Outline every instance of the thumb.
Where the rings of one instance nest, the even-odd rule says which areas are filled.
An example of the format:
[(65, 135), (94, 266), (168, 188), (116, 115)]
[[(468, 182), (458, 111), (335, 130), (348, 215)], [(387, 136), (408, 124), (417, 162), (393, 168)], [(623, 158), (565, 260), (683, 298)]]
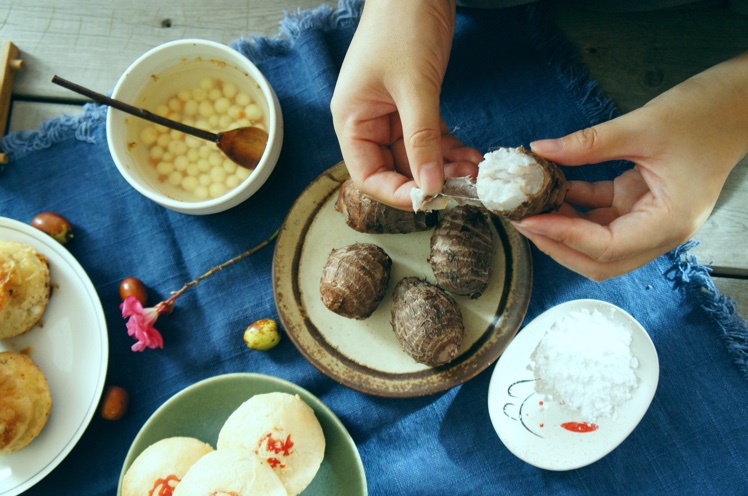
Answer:
[(407, 103), (399, 108), (404, 144), (413, 177), (417, 185), (429, 195), (435, 194), (441, 191), (444, 181), (443, 155), (441, 143), (442, 138), (438, 94), (435, 100), (430, 98), (424, 99), (423, 95), (413, 95), (409, 98), (404, 99)]
[(631, 134), (635, 131), (629, 128), (625, 119), (620, 117), (601, 124), (574, 132), (561, 138), (534, 141), (530, 145), (532, 151), (550, 160), (566, 165), (579, 165), (594, 164), (611, 160), (628, 159), (628, 144), (636, 141)]

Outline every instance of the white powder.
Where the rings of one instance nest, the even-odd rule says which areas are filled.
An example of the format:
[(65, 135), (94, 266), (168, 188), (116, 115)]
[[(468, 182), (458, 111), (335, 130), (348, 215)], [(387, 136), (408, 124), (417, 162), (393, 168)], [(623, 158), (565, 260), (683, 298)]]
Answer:
[(484, 155), (484, 160), (480, 163), (476, 183), (478, 197), (488, 210), (499, 211), (510, 211), (514, 209), (540, 190), (544, 181), (544, 174), (543, 169), (532, 155), (521, 152), (515, 148), (500, 148)]
[(529, 368), (533, 370), (536, 381), (536, 392), (543, 394), (550, 400), (555, 400), (580, 413), (582, 421), (596, 421), (599, 417), (614, 417), (616, 408), (629, 399), (637, 386), (635, 370), (638, 366), (638, 361), (631, 352), (632, 330), (610, 321), (598, 310), (578, 310), (570, 313), (557, 320), (545, 334), (532, 354)]

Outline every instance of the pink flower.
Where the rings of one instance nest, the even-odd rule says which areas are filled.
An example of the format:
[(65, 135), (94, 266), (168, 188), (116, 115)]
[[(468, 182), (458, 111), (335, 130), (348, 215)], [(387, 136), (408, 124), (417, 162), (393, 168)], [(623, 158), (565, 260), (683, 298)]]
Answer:
[(161, 333), (153, 327), (160, 314), (167, 310), (167, 306), (159, 304), (155, 307), (143, 308), (143, 306), (137, 298), (133, 296), (128, 296), (120, 306), (123, 318), (129, 318), (126, 324), (128, 335), (132, 336), (138, 341), (131, 347), (132, 351), (142, 351), (146, 348), (163, 348), (163, 339)]

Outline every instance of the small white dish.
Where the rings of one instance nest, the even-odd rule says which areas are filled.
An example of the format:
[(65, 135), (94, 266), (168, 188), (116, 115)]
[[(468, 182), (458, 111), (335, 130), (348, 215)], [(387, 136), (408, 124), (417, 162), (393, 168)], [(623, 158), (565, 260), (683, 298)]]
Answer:
[[(646, 412), (655, 394), (659, 377), (659, 363), (656, 350), (646, 330), (630, 315), (619, 307), (603, 301), (588, 299), (581, 299), (558, 305), (541, 314), (520, 331), (501, 356), (492, 374), (488, 392), (488, 408), (492, 424), (503, 444), (515, 455), (527, 463), (543, 469), (561, 471), (579, 468), (599, 460), (620, 445), (637, 426)], [(616, 323), (630, 328), (633, 332), (631, 349), (639, 364), (635, 371), (639, 382), (630, 399), (619, 406), (613, 416), (598, 419), (593, 426), (575, 417), (574, 412), (555, 401), (550, 401), (535, 392), (535, 381), (533, 373), (529, 368), (532, 353), (550, 326), (565, 314), (583, 309), (597, 309)]]
[(0, 457), (0, 496), (13, 496), (23, 493), (48, 475), (68, 454), (78, 442), (96, 411), (103, 389), (108, 363), (108, 336), (105, 318), (97, 292), (84, 270), (68, 250), (48, 235), (22, 222), (0, 217), (0, 239), (22, 242), (35, 248), (49, 260), (52, 289), (52, 295), (40, 323), (25, 334), (0, 341), (0, 351), (26, 352), (46, 375), (54, 402), (49, 419), (39, 436), (23, 449), (15, 453)]

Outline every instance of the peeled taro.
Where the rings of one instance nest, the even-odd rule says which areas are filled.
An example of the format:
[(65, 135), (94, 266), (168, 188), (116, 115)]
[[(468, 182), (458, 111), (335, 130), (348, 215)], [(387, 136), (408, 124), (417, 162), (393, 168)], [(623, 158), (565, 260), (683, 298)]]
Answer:
[(460, 308), (453, 298), (437, 286), (416, 277), (406, 277), (396, 285), (392, 299), (392, 323), (393, 329), (405, 352), (418, 362), (434, 367), (448, 363), (456, 357), (464, 337), (464, 326)]
[(359, 232), (376, 234), (387, 233), (395, 234), (415, 232), (428, 230), (436, 224), (437, 218), (437, 213), (416, 212), (406, 211), (391, 207), (372, 198), (358, 190), (350, 178), (340, 186), (337, 200), (334, 208), (343, 214), (347, 225)]
[(466, 205), (445, 211), (431, 238), (431, 252), (428, 260), (432, 268), (438, 286), (447, 291), (459, 295), (477, 298), (485, 291), (489, 281), (491, 261), (493, 255), (492, 232), (484, 210), (474, 206)]
[(447, 179), (441, 192), (433, 196), (428, 196), (418, 188), (412, 188), (411, 195), (413, 208), (416, 212), (448, 209), (455, 205), (471, 205), (482, 206), (500, 216), (512, 220), (520, 220), (526, 217), (558, 210), (566, 197), (567, 187), (565, 176), (559, 166), (522, 147), (516, 148), (500, 148), (484, 155), (484, 160), (480, 163), (476, 181), (469, 177), (451, 178)]
[(514, 220), (520, 220), (529, 216), (558, 210), (565, 198), (567, 190), (565, 175), (557, 165), (522, 147), (516, 148), (501, 148), (486, 154), (480, 164), (476, 184), (478, 197), (485, 207), (498, 215)]
[(392, 263), (391, 259), (383, 249), (376, 245), (368, 243), (357, 243), (332, 250), (323, 269), (320, 285), (320, 291), (323, 304), (332, 311), (345, 317), (361, 320), (369, 317), (376, 309), (384, 297), (389, 283), (390, 271)]

